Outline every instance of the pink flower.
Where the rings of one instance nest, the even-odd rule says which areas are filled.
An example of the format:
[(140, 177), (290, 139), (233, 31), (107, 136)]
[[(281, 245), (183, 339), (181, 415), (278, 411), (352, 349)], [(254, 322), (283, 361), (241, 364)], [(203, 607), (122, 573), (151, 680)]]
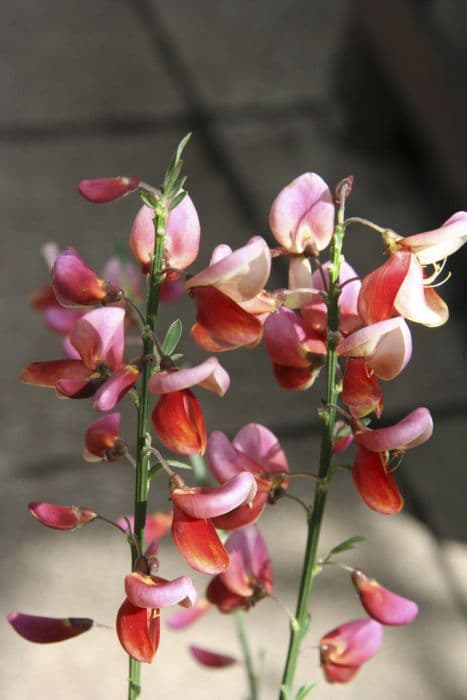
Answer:
[(230, 568), (216, 576), (209, 584), (206, 594), (208, 601), (217, 606), (221, 612), (231, 612), (238, 609), (248, 609), (266, 596), (271, 595), (273, 586), (272, 579), (272, 567), (266, 544), (255, 524), (231, 534), (225, 544), (230, 557)]
[(374, 620), (366, 619), (361, 619), (346, 623), (334, 629), (322, 637), (319, 644), (321, 663), (326, 680), (331, 683), (344, 683), (350, 681), (358, 671), (361, 665), (373, 657), (377, 652), (381, 644), (383, 633), (383, 626)]
[(362, 604), (366, 611), (372, 618), (385, 625), (403, 625), (411, 623), (418, 614), (418, 607), (416, 603), (408, 599), (404, 598), (381, 586), (376, 580), (369, 577), (363, 572), (359, 570), (354, 570), (351, 577), (359, 595)]
[(250, 503), (256, 495), (256, 481), (250, 472), (242, 471), (218, 488), (200, 487), (188, 488), (175, 480), (171, 486), (171, 497), (174, 507), (172, 533), (176, 546), (193, 569), (206, 573), (216, 574), (226, 570), (230, 562), (229, 557), (216, 532), (211, 519), (230, 512), (239, 506)]
[(97, 517), (97, 513), (90, 509), (72, 505), (68, 506), (35, 501), (31, 501), (28, 505), (30, 513), (42, 524), (52, 529), (65, 530), (74, 530), (93, 521)]
[(107, 303), (118, 300), (120, 292), (119, 288), (114, 288), (112, 284), (103, 280), (87, 265), (74, 248), (70, 247), (58, 254), (55, 260), (52, 270), (53, 287), (56, 297), (62, 306), (69, 307), (95, 305), (101, 303)]
[(231, 442), (224, 433), (215, 430), (209, 437), (207, 448), (207, 460), (211, 470), (219, 482), (223, 484), (242, 472), (247, 471), (253, 475), (256, 481), (257, 489), (256, 495), (248, 506), (241, 505), (231, 512), (214, 518), (213, 521), (216, 527), (227, 530), (235, 529), (257, 521), (268, 501), (269, 495), (279, 488), (287, 488), (286, 476), (289, 470), (287, 459), (276, 436), (264, 426), (256, 423), (250, 423), (243, 427)]
[[(190, 266), (198, 256), (200, 237), (200, 224), (197, 212), (192, 199), (186, 194), (182, 201), (168, 215), (166, 226), (165, 255), (164, 253), (165, 267), (177, 270), (183, 270)], [(155, 247), (154, 211), (145, 204), (139, 211), (133, 223), (130, 235), (130, 247), (136, 259), (141, 263), (142, 271), (147, 274), (150, 270), (150, 266)]]
[(113, 413), (102, 417), (92, 422), (86, 430), (85, 439), (85, 448), (83, 454), (85, 460), (90, 462), (97, 461), (115, 461), (122, 458), (125, 454), (126, 450), (126, 446), (120, 438), (120, 413)]

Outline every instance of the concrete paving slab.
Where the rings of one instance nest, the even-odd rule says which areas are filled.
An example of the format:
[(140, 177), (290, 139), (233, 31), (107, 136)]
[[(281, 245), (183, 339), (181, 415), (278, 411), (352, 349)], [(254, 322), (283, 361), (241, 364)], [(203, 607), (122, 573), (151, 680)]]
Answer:
[(17, 3), (8, 2), (3, 5), (0, 32), (0, 87), (3, 98), (0, 119), (0, 126), (10, 125), (12, 129), (41, 124), (48, 128), (65, 120), (77, 123), (84, 120), (140, 118), (177, 113), (182, 107), (177, 91), (161, 64), (154, 61), (146, 35), (131, 9), (131, 4), (121, 0), (96, 3), (89, 0), (78, 2), (51, 0), (45, 4), (27, 1)]
[(171, 40), (176, 47), (195, 88), (208, 107), (238, 106), (243, 103), (270, 104), (298, 101), (328, 100), (330, 75), (340, 33), (345, 22), (347, 4), (333, 0), (324, 4), (306, 2), (302, 0), (282, 0), (272, 3), (262, 0), (253, 4), (245, 0), (233, 4), (211, 0), (195, 5), (186, 0), (164, 3), (157, 0), (150, 0), (157, 17), (153, 20), (159, 24), (163, 22)]

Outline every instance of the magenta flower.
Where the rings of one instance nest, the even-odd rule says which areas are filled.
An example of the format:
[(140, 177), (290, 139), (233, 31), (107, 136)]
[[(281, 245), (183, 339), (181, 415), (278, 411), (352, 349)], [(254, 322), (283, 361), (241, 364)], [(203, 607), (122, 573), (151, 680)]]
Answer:
[(359, 570), (354, 570), (351, 577), (359, 595), (361, 603), (366, 611), (372, 618), (385, 625), (403, 625), (411, 623), (418, 614), (418, 607), (416, 603), (408, 599), (404, 598), (381, 586), (376, 580), (369, 577), (363, 572)]
[(236, 663), (238, 662), (235, 658), (229, 655), (222, 654), (218, 652), (206, 649), (196, 645), (190, 645), (189, 650), (198, 663), (209, 668), (224, 668)]
[(97, 513), (90, 509), (72, 505), (68, 506), (35, 501), (31, 501), (28, 505), (30, 513), (42, 524), (52, 529), (65, 530), (74, 530), (93, 521), (97, 517)]
[(256, 423), (250, 423), (243, 427), (231, 442), (221, 431), (214, 431), (209, 437), (207, 448), (207, 460), (210, 468), (218, 481), (223, 484), (246, 470), (252, 474), (256, 480), (257, 492), (249, 506), (241, 505), (230, 513), (216, 517), (213, 521), (216, 527), (227, 530), (235, 529), (251, 523), (258, 519), (267, 503), (269, 494), (279, 487), (287, 488), (287, 481), (286, 476), (289, 470), (287, 459), (276, 436), (264, 426)]
[(121, 290), (99, 277), (96, 272), (86, 265), (75, 249), (70, 247), (58, 254), (55, 260), (52, 270), (52, 283), (56, 297), (61, 305), (66, 307), (85, 306), (107, 303), (118, 300)]
[(217, 606), (221, 612), (231, 612), (238, 609), (249, 609), (264, 597), (272, 594), (273, 585), (271, 561), (266, 544), (255, 524), (250, 526), (231, 534), (224, 545), (230, 556), (230, 567), (215, 577), (208, 586), (206, 596), (209, 602)]
[(326, 680), (331, 683), (344, 683), (350, 681), (358, 671), (361, 665), (373, 657), (377, 652), (381, 644), (383, 633), (383, 626), (374, 620), (366, 619), (361, 619), (346, 623), (334, 629), (321, 638), (319, 645), (321, 664)]

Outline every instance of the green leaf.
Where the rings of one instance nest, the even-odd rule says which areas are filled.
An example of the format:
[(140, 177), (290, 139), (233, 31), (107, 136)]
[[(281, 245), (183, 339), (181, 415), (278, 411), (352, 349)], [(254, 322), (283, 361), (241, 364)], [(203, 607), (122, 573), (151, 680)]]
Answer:
[(169, 465), (169, 466), (181, 469), (190, 470), (191, 470), (193, 465), (182, 462), (175, 460), (166, 460)]
[(179, 176), (183, 162), (181, 156), (183, 151), (191, 137), (191, 131), (179, 142), (177, 149), (170, 162), (165, 175), (163, 183), (163, 187), (164, 195), (169, 198), (178, 192), (179, 186), (176, 190), (174, 186)]
[(187, 192), (183, 190), (177, 194), (172, 200), (171, 198), (169, 209), (172, 210), (176, 208), (182, 201), (185, 197), (187, 193)]
[(281, 700), (289, 700), (290, 698), (290, 694), (289, 690), (285, 685), (281, 685), (280, 687), (281, 695)]
[(331, 549), (326, 556), (325, 561), (328, 561), (333, 555), (341, 553), (350, 550), (354, 548), (356, 544), (365, 540), (366, 538), (362, 536), (355, 536), (347, 539), (342, 542)]
[(158, 205), (158, 201), (157, 197), (153, 194), (147, 191), (140, 190), (139, 194), (141, 199), (145, 205), (154, 210), (156, 209)]
[(310, 692), (316, 685), (316, 682), (312, 682), (305, 685), (303, 685), (298, 689), (297, 694), (295, 700), (304, 700)]
[(180, 319), (176, 319), (172, 323), (168, 329), (164, 339), (162, 343), (162, 349), (164, 354), (168, 356), (172, 354), (179, 342), (181, 337), (183, 328), (182, 323)]

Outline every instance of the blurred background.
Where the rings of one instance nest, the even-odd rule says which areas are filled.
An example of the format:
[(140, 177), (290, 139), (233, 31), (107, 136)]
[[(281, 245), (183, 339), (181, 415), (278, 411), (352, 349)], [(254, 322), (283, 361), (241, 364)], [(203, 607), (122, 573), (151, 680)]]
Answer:
[[(72, 244), (96, 270), (125, 242), (138, 204), (133, 197), (105, 206), (91, 206), (75, 190), (80, 178), (133, 174), (157, 186), (176, 144), (188, 130), (194, 133), (185, 158), (189, 190), (199, 211), (203, 233), (199, 270), (217, 243), (243, 244), (254, 233), (273, 241), (267, 225), (270, 202), (284, 185), (306, 170), (318, 172), (332, 186), (345, 175), (354, 174), (354, 188), (348, 210), (406, 235), (436, 227), (467, 203), (466, 43), (467, 7), (463, 0), (326, 0), (189, 1), (185, 0), (81, 0), (4, 0), (0, 28), (0, 187), (2, 319), (2, 491), (2, 613), (14, 610), (53, 616), (88, 616), (111, 626), (123, 596), (123, 577), (129, 570), (129, 552), (118, 534), (99, 524), (77, 533), (62, 534), (40, 527), (27, 512), (28, 500), (82, 504), (113, 518), (132, 509), (132, 472), (125, 463), (89, 465), (81, 460), (84, 430), (95, 416), (87, 403), (56, 400), (52, 392), (18, 384), (18, 374), (28, 362), (59, 357), (60, 345), (28, 305), (28, 297), (49, 278), (39, 247), (53, 239), (61, 248)], [(453, 314), (449, 324), (437, 329), (413, 328), (413, 361), (398, 379), (385, 386), (385, 422), (395, 421), (417, 406), (430, 406), (436, 423), (433, 438), (406, 457), (396, 476), (407, 502), (403, 514), (387, 518), (365, 509), (344, 472), (335, 479), (324, 526), (322, 551), (351, 535), (368, 535), (367, 541), (345, 559), (421, 605), (420, 617), (408, 629), (387, 629), (381, 653), (347, 686), (336, 688), (323, 683), (316, 646), (321, 635), (344, 621), (363, 615), (346, 575), (327, 570), (316, 584), (313, 627), (302, 651), (297, 681), (318, 680), (317, 698), (458, 700), (467, 697), (466, 630), (467, 590), (465, 340), (465, 250), (448, 261), (453, 276), (441, 291)], [(5, 698), (125, 698), (127, 661), (112, 631), (100, 629), (59, 646), (40, 646), (24, 643), (6, 624), (2, 624), (1, 687)], [(221, 359), (232, 375), (232, 387), (225, 400), (202, 396), (208, 428), (234, 434), (248, 421), (262, 422), (278, 434), (294, 469), (314, 469), (318, 446), (317, 410), (323, 390), (319, 381), (309, 392), (287, 393), (276, 387), (263, 348), (224, 354)], [(247, 695), (242, 669), (210, 671), (195, 665), (186, 648), (192, 642), (238, 656), (239, 651), (231, 618), (212, 613), (184, 634), (163, 629), (160, 649), (153, 666), (143, 669), (143, 697), (240, 700)], [(300, 506), (281, 501), (264, 515), (260, 524), (273, 556), (277, 593), (292, 610), (306, 528)], [(262, 650), (262, 700), (275, 699), (288, 637), (288, 618), (276, 603), (266, 600), (247, 616), (253, 647)], [(383, 261), (380, 240), (357, 226), (348, 235), (345, 255), (361, 275)], [(190, 572), (168, 541), (161, 546), (161, 575), (168, 577)], [(189, 330), (194, 312), (188, 301), (180, 309), (164, 308), (161, 328), (177, 314)], [(151, 494), (151, 509), (169, 508), (163, 480), (158, 493)], [(285, 285), (285, 266), (275, 265), (271, 288)], [(186, 341), (184, 347), (190, 363), (203, 356)], [(134, 417), (129, 412), (126, 437), (131, 440)], [(201, 592), (207, 578), (196, 577)]]

